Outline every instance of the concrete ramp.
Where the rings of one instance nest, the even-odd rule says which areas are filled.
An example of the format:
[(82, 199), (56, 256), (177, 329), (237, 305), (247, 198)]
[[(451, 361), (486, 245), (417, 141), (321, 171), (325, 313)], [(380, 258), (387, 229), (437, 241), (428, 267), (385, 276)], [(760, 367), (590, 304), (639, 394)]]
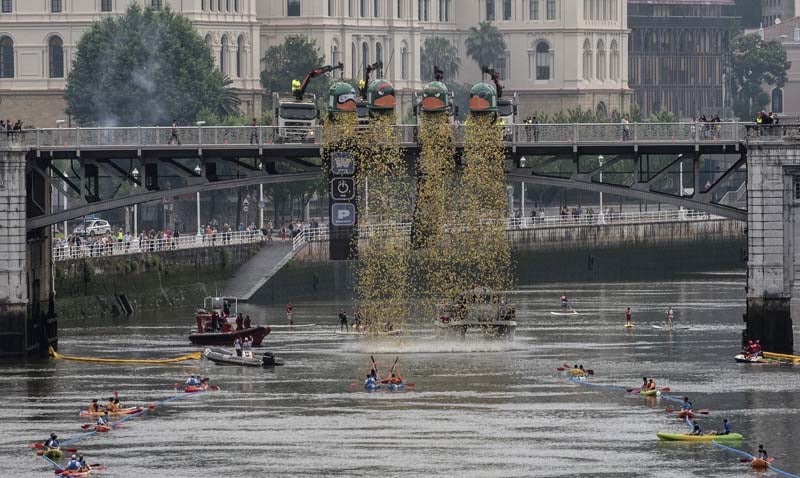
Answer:
[(262, 287), (287, 263), (293, 258), (296, 252), (292, 247), (292, 241), (275, 241), (266, 245), (252, 258), (238, 269), (233, 277), (226, 282), (224, 289), (224, 295), (238, 297), (239, 301), (247, 301)]

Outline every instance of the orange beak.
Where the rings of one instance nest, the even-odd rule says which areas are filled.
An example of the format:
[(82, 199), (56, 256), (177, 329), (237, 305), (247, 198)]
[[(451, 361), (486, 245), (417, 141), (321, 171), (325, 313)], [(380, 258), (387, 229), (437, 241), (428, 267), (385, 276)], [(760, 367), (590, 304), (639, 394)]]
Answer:
[(346, 102), (338, 104), (338, 109), (345, 111), (355, 111), (357, 110), (357, 106), (355, 100), (347, 100)]
[(471, 110), (475, 111), (479, 111), (487, 109), (490, 107), (490, 103), (486, 100), (477, 96), (473, 96), (470, 100), (469, 105)]
[(422, 102), (422, 109), (428, 111), (438, 110), (446, 107), (445, 102), (440, 99), (433, 97), (425, 97)]
[(374, 102), (375, 105), (384, 108), (394, 108), (396, 105), (396, 99), (394, 95), (387, 95), (377, 98)]

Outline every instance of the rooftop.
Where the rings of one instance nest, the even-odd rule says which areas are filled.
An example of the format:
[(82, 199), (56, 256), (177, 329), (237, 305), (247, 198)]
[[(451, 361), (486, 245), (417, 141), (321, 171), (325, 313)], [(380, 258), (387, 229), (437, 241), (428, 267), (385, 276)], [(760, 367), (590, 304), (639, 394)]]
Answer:
[(764, 39), (768, 41), (775, 40), (786, 42), (786, 41), (793, 42), (797, 42), (794, 38), (794, 31), (796, 28), (800, 28), (800, 17), (792, 17), (778, 24), (772, 25), (764, 29)]

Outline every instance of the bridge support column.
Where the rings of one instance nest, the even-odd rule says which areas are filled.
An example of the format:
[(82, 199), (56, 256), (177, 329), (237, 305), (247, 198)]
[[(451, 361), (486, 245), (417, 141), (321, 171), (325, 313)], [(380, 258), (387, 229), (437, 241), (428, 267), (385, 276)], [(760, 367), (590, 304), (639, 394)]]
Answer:
[(26, 170), (26, 150), (12, 146), (0, 150), (0, 356), (17, 356), (45, 352), (48, 344), (55, 342), (55, 323), (51, 290), (52, 278), (51, 274), (52, 256), (51, 241), (45, 228), (31, 233), (26, 233), (26, 219), (31, 214), (37, 215), (49, 212), (50, 196), (50, 183), (47, 177), (34, 170)]
[(743, 334), (743, 342), (759, 339), (765, 350), (783, 353), (793, 353), (793, 338), (791, 308), (792, 299), (800, 300), (800, 144), (777, 143), (748, 145), (747, 175), (748, 193), (748, 255), (746, 328)]

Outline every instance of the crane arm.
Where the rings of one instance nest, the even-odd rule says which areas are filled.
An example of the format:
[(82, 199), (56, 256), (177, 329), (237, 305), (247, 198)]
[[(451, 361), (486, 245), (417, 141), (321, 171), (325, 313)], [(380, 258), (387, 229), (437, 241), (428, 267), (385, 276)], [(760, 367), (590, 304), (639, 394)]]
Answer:
[(498, 72), (494, 68), (490, 69), (484, 65), (482, 68), (482, 72), (489, 75), (495, 85), (497, 92), (497, 97), (500, 98), (502, 97), (504, 88), (500, 80), (500, 76)]
[(311, 80), (316, 77), (333, 71), (343, 69), (343, 63), (340, 62), (336, 65), (327, 65), (313, 70), (307, 74), (302, 84), (299, 88), (294, 91), (295, 98), (298, 100), (302, 100), (305, 92)]
[(379, 60), (379, 61), (367, 66), (365, 70), (363, 79), (359, 83), (359, 91), (361, 96), (363, 100), (367, 100), (367, 90), (372, 72), (377, 70), (380, 71), (383, 67), (383, 62)]
[(434, 65), (434, 75), (435, 81), (443, 81), (444, 77), (444, 72), (439, 67)]

